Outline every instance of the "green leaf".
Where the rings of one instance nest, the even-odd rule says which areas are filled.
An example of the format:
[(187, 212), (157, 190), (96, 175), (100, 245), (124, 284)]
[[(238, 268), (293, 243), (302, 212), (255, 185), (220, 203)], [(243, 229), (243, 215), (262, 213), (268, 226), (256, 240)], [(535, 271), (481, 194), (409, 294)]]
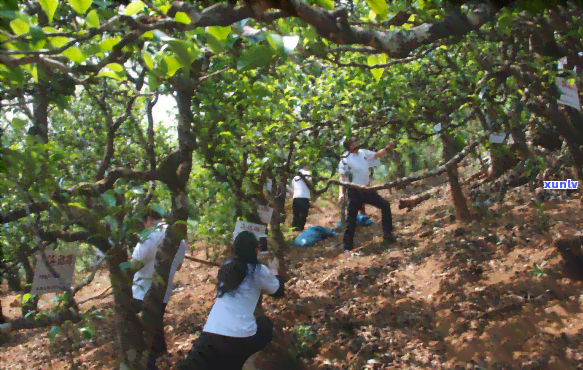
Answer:
[(126, 262), (124, 262), (119, 264), (119, 268), (123, 271), (127, 270), (129, 269), (130, 271), (134, 269), (133, 263), (130, 261)]
[(84, 14), (88, 10), (91, 5), (93, 1), (91, 0), (68, 0), (68, 2), (73, 9), (78, 13), (80, 14)]
[(215, 36), (211, 34), (207, 34), (206, 38), (209, 47), (214, 54), (219, 54), (223, 52), (225, 50), (223, 45), (222, 44)]
[(39, 3), (46, 14), (48, 18), (50, 24), (52, 25), (53, 18), (55, 13), (58, 6), (58, 0), (38, 0)]
[(95, 10), (91, 10), (87, 15), (86, 20), (86, 24), (91, 28), (97, 28), (99, 25), (99, 16), (96, 10), (94, 9)]
[(66, 204), (70, 207), (73, 207), (85, 210), (87, 210), (87, 208), (83, 205), (79, 203), (70, 203)]
[(32, 294), (31, 293), (27, 293), (22, 296), (22, 303), (24, 304), (29, 300), (32, 298)]
[(371, 72), (373, 76), (376, 80), (378, 82), (380, 82), (381, 77), (384, 72), (384, 68), (374, 68), (376, 69), (372, 69)]
[(177, 12), (174, 18), (174, 20), (180, 23), (186, 24), (190, 24), (191, 23), (191, 19), (190, 18), (186, 13), (182, 12)]
[(65, 158), (65, 154), (62, 152), (59, 152), (52, 154), (49, 158), (51, 162), (57, 162)]
[(15, 35), (20, 35), (29, 32), (30, 28), (29, 24), (20, 19), (14, 19), (14, 20), (10, 22), (10, 26), (13, 31)]
[(152, 204), (148, 207), (151, 209), (155, 211), (161, 215), (164, 216), (166, 212), (164, 208), (161, 205), (157, 204)]
[(65, 37), (49, 37), (49, 40), (52, 45), (56, 48), (59, 48), (63, 46), (69, 42), (69, 39)]
[(109, 77), (119, 81), (123, 81), (125, 76), (115, 72), (106, 71), (102, 71), (96, 76), (99, 77)]
[(45, 40), (46, 38), (46, 36), (41, 28), (37, 26), (32, 26), (29, 31), (33, 42), (37, 42), (41, 40)]
[(258, 47), (249, 49), (243, 54), (237, 63), (237, 69), (241, 72), (250, 70), (261, 67), (269, 63), (273, 59), (275, 55), (272, 48), (268, 46), (260, 46)]
[(154, 63), (152, 58), (148, 53), (144, 52), (142, 52), (142, 57), (146, 66), (150, 71), (154, 69)]
[(89, 326), (88, 327), (84, 327), (79, 329), (79, 330), (85, 339), (89, 340), (90, 339), (95, 335), (95, 329)]
[(53, 326), (50, 330), (48, 336), (48, 337), (51, 343), (55, 338), (57, 334), (58, 334), (60, 330), (60, 326)]
[(379, 62), (378, 57), (376, 55), (372, 55), (367, 58), (367, 65), (369, 66), (373, 66), (380, 63)]
[(139, 12), (145, 5), (142, 1), (138, 0), (133, 2), (128, 5), (124, 13), (124, 15), (129, 16), (131, 16)]
[(100, 49), (104, 52), (112, 50), (114, 46), (120, 42), (121, 41), (121, 37), (115, 37), (113, 38), (107, 39), (103, 41), (99, 44)]
[(334, 4), (333, 0), (316, 0), (316, 3), (321, 7), (325, 9), (332, 10), (334, 9)]
[(115, 206), (116, 204), (116, 200), (115, 196), (109, 194), (103, 193), (105, 194), (101, 194), (101, 198), (111, 207)]
[(168, 67), (168, 69), (167, 76), (170, 77), (174, 75), (176, 71), (182, 67), (182, 64), (175, 58), (171, 56), (166, 56), (164, 59)]
[(19, 118), (15, 118), (11, 121), (11, 125), (15, 131), (19, 131), (26, 125), (27, 121), (23, 119)]
[(225, 41), (228, 37), (231, 31), (231, 27), (210, 26), (212, 27), (207, 27), (207, 33), (208, 33), (214, 36), (217, 40), (221, 41)]
[(124, 70), (123, 66), (117, 63), (110, 63), (105, 66), (105, 67), (110, 69), (111, 71), (116, 72), (123, 72)]
[(185, 69), (190, 69), (191, 64), (199, 57), (200, 53), (200, 49), (193, 43), (185, 41), (179, 40), (175, 40), (170, 43), (173, 50), (176, 54), (180, 62)]
[(383, 18), (386, 16), (388, 11), (388, 7), (385, 0), (366, 0), (366, 1), (369, 6), (375, 13)]
[(378, 55), (378, 59), (380, 64), (386, 64), (387, 62), (387, 58), (388, 58), (386, 54), (383, 53)]
[(79, 63), (83, 62), (87, 57), (79, 48), (75, 47), (70, 47), (62, 53), (63, 55), (69, 59), (74, 62)]

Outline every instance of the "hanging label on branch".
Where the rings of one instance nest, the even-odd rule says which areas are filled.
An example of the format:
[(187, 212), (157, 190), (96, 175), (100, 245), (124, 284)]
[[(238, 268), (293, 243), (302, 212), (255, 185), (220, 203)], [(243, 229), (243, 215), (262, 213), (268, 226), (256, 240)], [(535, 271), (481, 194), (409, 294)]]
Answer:
[(560, 99), (556, 100), (558, 104), (567, 105), (572, 107), (580, 111), (581, 109), (580, 104), (577, 87), (575, 83), (571, 84), (568, 83), (565, 78), (557, 77), (556, 82), (558, 88), (561, 93)]
[(248, 222), (240, 221), (240, 220), (236, 222), (235, 229), (233, 235), (233, 241), (237, 235), (243, 231), (249, 231), (256, 235), (257, 238), (266, 237), (266, 226)]
[(266, 182), (265, 186), (264, 184), (264, 190), (269, 191), (271, 191), (272, 187), (272, 181), (273, 180), (269, 179)]
[(515, 141), (514, 140), (512, 134), (509, 134), (508, 143), (509, 145), (514, 144)]
[(499, 144), (503, 142), (506, 136), (506, 134), (504, 133), (492, 133), (489, 138), (489, 140), (490, 142)]
[(266, 223), (266, 224), (270, 222), (274, 209), (270, 207), (263, 206), (259, 206), (258, 208), (258, 212), (262, 221), (262, 222)]
[(434, 126), (434, 130), (438, 132), (439, 131), (441, 130), (441, 123), (438, 123), (438, 124)]
[(40, 294), (65, 291), (66, 288), (70, 288), (72, 281), (75, 268), (76, 254), (69, 252), (46, 251), (47, 259), (55, 271), (60, 277), (60, 279), (56, 278), (49, 270), (45, 264), (40, 254), (36, 254), (36, 267), (31, 292), (33, 294)]

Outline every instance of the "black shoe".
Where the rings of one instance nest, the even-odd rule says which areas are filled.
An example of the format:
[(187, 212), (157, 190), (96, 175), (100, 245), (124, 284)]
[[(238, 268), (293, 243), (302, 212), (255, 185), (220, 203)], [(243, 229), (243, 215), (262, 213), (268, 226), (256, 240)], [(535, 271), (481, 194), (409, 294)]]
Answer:
[(384, 241), (389, 243), (393, 243), (397, 242), (397, 239), (392, 233), (388, 236), (384, 237)]

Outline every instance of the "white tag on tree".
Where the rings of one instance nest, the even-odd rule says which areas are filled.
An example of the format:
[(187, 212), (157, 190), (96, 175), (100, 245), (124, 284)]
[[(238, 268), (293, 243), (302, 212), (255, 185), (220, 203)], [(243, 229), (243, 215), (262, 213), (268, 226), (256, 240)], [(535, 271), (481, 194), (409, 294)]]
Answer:
[(499, 144), (503, 142), (506, 136), (506, 134), (504, 133), (492, 133), (489, 138), (490, 142)]
[(248, 222), (240, 221), (240, 220), (236, 222), (235, 229), (233, 235), (233, 241), (237, 235), (243, 231), (249, 231), (256, 235), (257, 238), (266, 237), (266, 226)]
[(264, 184), (264, 190), (269, 191), (271, 191), (272, 187), (272, 181), (273, 180), (269, 179), (266, 182), (265, 186)]
[(514, 140), (512, 134), (509, 134), (508, 143), (509, 145), (514, 144)]
[(66, 288), (70, 288), (72, 281), (75, 268), (76, 254), (69, 252), (45, 251), (49, 262), (55, 271), (60, 277), (60, 279), (56, 278), (49, 270), (42, 259), (40, 254), (36, 254), (36, 264), (35, 273), (31, 290), (31, 294), (41, 294), (55, 292), (63, 292)]
[(441, 123), (438, 123), (438, 124), (434, 126), (434, 130), (436, 131), (440, 131), (441, 129)]
[(274, 209), (270, 207), (263, 206), (259, 206), (258, 208), (258, 212), (261, 218), (262, 222), (266, 223), (266, 224), (270, 222)]
[(576, 82), (571, 85), (567, 82), (565, 78), (557, 77), (556, 82), (558, 88), (561, 93), (560, 99), (557, 100), (557, 103), (570, 106), (580, 111), (581, 109)]

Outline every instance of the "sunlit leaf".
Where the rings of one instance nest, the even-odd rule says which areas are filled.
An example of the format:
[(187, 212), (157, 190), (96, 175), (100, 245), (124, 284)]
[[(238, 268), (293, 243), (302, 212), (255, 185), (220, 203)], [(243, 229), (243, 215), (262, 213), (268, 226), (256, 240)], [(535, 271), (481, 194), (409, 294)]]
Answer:
[(142, 53), (142, 57), (146, 66), (149, 70), (153, 70), (154, 68), (154, 63), (152, 58), (148, 53), (144, 52)]
[(129, 16), (131, 16), (137, 13), (142, 9), (143, 9), (145, 5), (142, 1), (138, 0), (133, 2), (128, 5), (124, 13), (124, 15)]
[(20, 35), (29, 32), (30, 27), (27, 23), (20, 19), (15, 19), (10, 22), (10, 26), (13, 31), (15, 35)]
[(67, 0), (68, 2), (75, 11), (80, 14), (85, 14), (85, 13), (90, 7), (93, 1), (91, 0)]
[(214, 36), (217, 40), (221, 41), (225, 41), (228, 37), (231, 31), (231, 27), (210, 26), (212, 27), (207, 27), (207, 32)]
[(177, 12), (174, 18), (174, 20), (180, 23), (186, 24), (190, 24), (191, 23), (191, 19), (190, 18), (186, 13), (182, 12)]
[(38, 1), (46, 15), (47, 15), (49, 22), (49, 24), (52, 24), (53, 18), (55, 13), (58, 6), (58, 0), (38, 0)]
[(332, 10), (334, 9), (334, 4), (333, 0), (316, 0), (316, 3), (321, 7), (325, 9)]
[(115, 72), (120, 72), (124, 71), (124, 70), (123, 66), (117, 63), (110, 63), (105, 66), (105, 67), (110, 69), (111, 70)]
[(99, 25), (99, 15), (98, 15), (96, 10), (94, 9), (89, 12), (86, 17), (86, 24), (91, 28), (97, 28)]
[(79, 48), (74, 47), (70, 47), (62, 53), (64, 56), (73, 61), (77, 63), (80, 63), (84, 61), (87, 57)]
[(375, 13), (383, 18), (387, 15), (388, 9), (388, 7), (385, 0), (366, 0), (367, 3), (370, 7)]

